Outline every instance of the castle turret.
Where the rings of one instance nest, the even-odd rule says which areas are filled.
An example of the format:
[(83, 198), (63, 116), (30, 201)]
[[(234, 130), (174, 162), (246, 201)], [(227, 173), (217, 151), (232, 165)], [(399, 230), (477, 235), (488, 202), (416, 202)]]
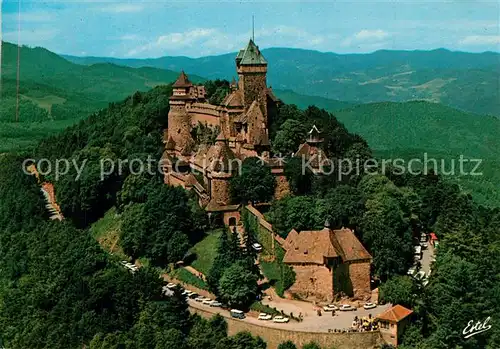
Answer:
[(247, 47), (239, 52), (236, 58), (236, 63), (239, 81), (238, 82), (238, 88), (243, 92), (245, 108), (249, 108), (253, 101), (257, 101), (266, 121), (266, 127), (267, 125), (267, 84), (266, 80), (267, 68), (267, 62), (256, 45), (251, 38), (247, 46)]
[(169, 101), (170, 108), (168, 116), (168, 138), (169, 142), (175, 144), (175, 150), (180, 151), (194, 142), (190, 134), (191, 126), (191, 121), (186, 109), (186, 105), (192, 103), (194, 99), (191, 92), (193, 85), (189, 80), (183, 70), (173, 85), (173, 93)]
[(228, 205), (230, 202), (229, 182), (235, 172), (238, 171), (237, 165), (238, 167), (239, 162), (235, 161), (236, 157), (227, 144), (227, 139), (222, 130), (216, 139), (215, 145), (211, 146), (207, 154), (208, 159), (210, 163), (208, 165), (209, 191), (211, 194), (211, 202), (212, 206), (221, 206)]

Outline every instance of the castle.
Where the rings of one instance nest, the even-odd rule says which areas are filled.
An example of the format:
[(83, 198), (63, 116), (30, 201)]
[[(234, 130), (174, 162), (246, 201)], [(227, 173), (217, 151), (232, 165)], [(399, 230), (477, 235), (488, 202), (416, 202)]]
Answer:
[[(240, 205), (231, 203), (230, 192), (230, 179), (237, 175), (241, 161), (248, 157), (258, 156), (268, 164), (276, 180), (275, 198), (280, 198), (289, 193), (289, 185), (284, 174), (284, 163), (277, 158), (270, 158), (269, 121), (276, 116), (280, 101), (267, 86), (267, 61), (251, 39), (245, 49), (239, 51), (235, 60), (238, 79), (230, 84), (230, 90), (220, 105), (213, 105), (207, 102), (204, 86), (193, 85), (183, 71), (173, 85), (173, 93), (169, 100), (168, 128), (164, 133), (165, 150), (162, 159), (166, 183), (173, 186), (181, 186), (196, 193), (202, 206), (210, 213), (221, 212), (224, 223), (229, 226), (240, 226)], [(334, 294), (342, 292), (360, 299), (367, 299), (370, 294), (370, 269), (371, 257), (350, 229), (335, 231), (326, 226), (322, 231), (299, 232), (291, 231), (283, 246), (286, 253), (283, 261), (295, 270), (298, 278), (291, 290), (305, 296), (331, 300)], [(314, 173), (321, 173), (321, 162), (327, 159), (320, 146), (323, 141), (320, 130), (313, 126), (304, 142), (295, 153), (309, 163)], [(218, 130), (218, 135), (212, 145), (193, 140), (192, 131), (201, 124), (207, 129)]]
[[(230, 91), (219, 106), (207, 103), (204, 87), (193, 85), (183, 71), (173, 85), (173, 94), (170, 99), (170, 110), (168, 116), (168, 128), (164, 135), (165, 151), (163, 157), (166, 169), (165, 182), (171, 185), (180, 185), (187, 189), (194, 189), (200, 198), (201, 204), (210, 212), (234, 212), (237, 208), (230, 204), (229, 181), (236, 173), (238, 161), (253, 156), (260, 156), (267, 160), (277, 181), (276, 197), (280, 197), (288, 193), (288, 184), (283, 173), (283, 166), (269, 158), (270, 143), (268, 129), (269, 119), (275, 115), (281, 102), (267, 86), (267, 62), (252, 39), (244, 49), (240, 50), (235, 60), (238, 77), (238, 82), (233, 81), (230, 86)], [(192, 135), (193, 128), (200, 124), (215, 130), (220, 130), (214, 144), (210, 145), (196, 143)]]

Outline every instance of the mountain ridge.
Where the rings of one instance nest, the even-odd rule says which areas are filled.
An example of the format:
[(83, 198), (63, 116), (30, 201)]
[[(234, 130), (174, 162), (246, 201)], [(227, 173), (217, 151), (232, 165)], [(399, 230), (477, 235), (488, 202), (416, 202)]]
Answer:
[[(268, 82), (274, 88), (284, 90), (290, 89), (300, 94), (318, 96), (331, 99), (361, 103), (392, 101), (426, 100), (440, 103), (473, 113), (500, 116), (500, 53), (488, 51), (480, 53), (452, 51), (446, 49), (424, 50), (380, 50), (367, 54), (341, 54), (302, 49), (280, 48), (270, 48), (261, 50), (269, 63)], [(79, 64), (92, 64), (105, 61), (133, 67), (148, 66), (179, 71), (181, 70), (210, 79), (223, 78), (230, 80), (234, 77), (234, 58), (236, 53), (194, 58), (179, 56), (166, 56), (149, 59), (126, 59), (116, 58), (63, 56)]]

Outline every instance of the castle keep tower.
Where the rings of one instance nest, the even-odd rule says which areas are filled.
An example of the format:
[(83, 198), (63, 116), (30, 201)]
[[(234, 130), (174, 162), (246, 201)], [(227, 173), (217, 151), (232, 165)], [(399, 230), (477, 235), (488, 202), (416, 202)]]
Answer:
[(244, 104), (248, 109), (255, 100), (258, 104), (264, 117), (266, 126), (267, 126), (267, 84), (266, 80), (267, 68), (267, 62), (256, 45), (251, 38), (245, 49), (239, 51), (236, 60), (237, 71), (239, 80), (238, 83), (238, 87), (243, 93)]
[(177, 80), (173, 85), (173, 92), (169, 102), (170, 108), (168, 116), (168, 143), (172, 150), (177, 150), (181, 152), (185, 149), (190, 147), (193, 142), (190, 132), (191, 128), (191, 122), (189, 114), (187, 113), (186, 106), (192, 103), (197, 98), (192, 94), (193, 85), (189, 80), (183, 70)]

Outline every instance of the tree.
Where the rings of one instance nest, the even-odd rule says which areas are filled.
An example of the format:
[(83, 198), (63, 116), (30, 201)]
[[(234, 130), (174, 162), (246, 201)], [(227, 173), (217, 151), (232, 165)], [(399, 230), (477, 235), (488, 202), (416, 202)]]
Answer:
[(411, 261), (413, 256), (412, 235), (409, 222), (399, 204), (397, 200), (393, 198), (385, 192), (380, 192), (367, 201), (366, 206), (366, 210), (363, 216), (361, 224), (362, 232), (362, 239), (372, 253), (375, 272), (384, 280), (394, 275), (405, 273)]
[(298, 231), (303, 230), (321, 229), (324, 225), (325, 219), (327, 218), (326, 213), (325, 201), (316, 199), (308, 196), (298, 196), (294, 197), (288, 196), (278, 200), (274, 201), (269, 212), (269, 217), (274, 228), (281, 236), (286, 237), (292, 228)]
[(304, 143), (306, 136), (307, 132), (306, 125), (299, 121), (294, 119), (287, 119), (281, 126), (274, 139), (273, 144), (273, 152), (277, 154), (281, 154), (283, 156), (296, 152), (300, 144)]
[(215, 349), (266, 349), (267, 345), (260, 337), (254, 337), (248, 332), (240, 332), (234, 336), (225, 338), (219, 342)]
[(274, 194), (276, 183), (274, 176), (272, 175), (270, 167), (266, 164), (262, 163), (257, 157), (248, 157), (243, 161), (241, 173), (240, 175), (233, 178), (230, 183), (230, 190), (233, 201), (245, 203), (249, 201), (254, 203), (259, 202), (267, 202), (271, 200)]
[(385, 302), (395, 304), (399, 304), (404, 306), (408, 308), (412, 308), (415, 304), (415, 299), (418, 295), (418, 291), (413, 279), (407, 276), (394, 276), (385, 282), (380, 288), (380, 298)]
[(225, 270), (219, 282), (219, 286), (218, 288), (220, 297), (223, 302), (233, 307), (234, 306), (238, 307), (250, 305), (256, 298), (258, 289), (257, 282), (258, 279), (256, 275), (250, 271), (241, 263), (235, 263)]
[(285, 342), (279, 344), (277, 349), (297, 349), (296, 345), (293, 342), (289, 340)]
[(291, 192), (296, 195), (306, 195), (310, 193), (312, 188), (313, 177), (314, 175), (308, 167), (303, 168), (302, 159), (297, 157), (293, 157), (288, 159), (284, 167), (284, 173), (286, 177), (290, 187)]

